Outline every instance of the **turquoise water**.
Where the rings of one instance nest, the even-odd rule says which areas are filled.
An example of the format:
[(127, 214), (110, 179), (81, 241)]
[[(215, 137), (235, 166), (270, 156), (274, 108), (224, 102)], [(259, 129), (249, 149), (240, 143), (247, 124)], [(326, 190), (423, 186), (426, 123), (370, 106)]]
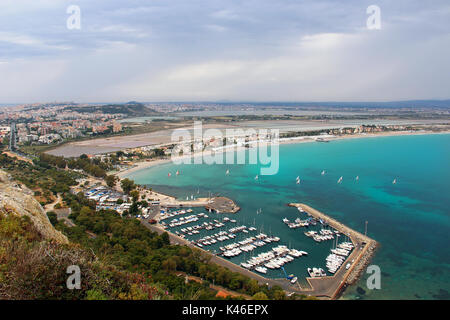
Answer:
[[(241, 206), (242, 210), (233, 216), (240, 224), (253, 225), (267, 233), (279, 236), (283, 243), (297, 249), (309, 252), (308, 256), (297, 259), (286, 266), (286, 271), (305, 278), (307, 266), (324, 266), (325, 259), (331, 247), (331, 242), (317, 243), (304, 235), (305, 228), (289, 229), (281, 220), (286, 217), (292, 220), (299, 216), (303, 218), (297, 210), (286, 206), (288, 202), (300, 202), (305, 203), (335, 218), (356, 230), (364, 233), (364, 222), (368, 220), (368, 235), (378, 241), (381, 245), (372, 262), (382, 268), (381, 290), (370, 290), (365, 286), (367, 274), (357, 284), (347, 289), (343, 298), (362, 299), (450, 299), (450, 251), (449, 247), (450, 217), (450, 134), (434, 135), (402, 136), (339, 140), (328, 143), (311, 143), (284, 145), (280, 146), (280, 169), (277, 175), (254, 178), (261, 168), (257, 165), (181, 165), (167, 164), (135, 172), (128, 177), (141, 184), (148, 184), (155, 189), (184, 199), (192, 194), (198, 197), (207, 196), (209, 191), (232, 198)], [(167, 173), (180, 170), (182, 174), (168, 178)], [(282, 277), (281, 271), (271, 271), (270, 277)], [(232, 259), (238, 263), (243, 260), (244, 255)], [(294, 180), (299, 175), (302, 183), (298, 186)], [(339, 176), (343, 176), (343, 183), (337, 184)], [(257, 251), (268, 251), (270, 245)], [(210, 214), (214, 219), (222, 215)], [(326, 175), (321, 175), (321, 170), (326, 170)], [(398, 184), (391, 184), (395, 177)], [(257, 214), (258, 208), (262, 208), (262, 213)], [(224, 175), (228, 168), (231, 174)], [(359, 182), (354, 180), (358, 174)]]

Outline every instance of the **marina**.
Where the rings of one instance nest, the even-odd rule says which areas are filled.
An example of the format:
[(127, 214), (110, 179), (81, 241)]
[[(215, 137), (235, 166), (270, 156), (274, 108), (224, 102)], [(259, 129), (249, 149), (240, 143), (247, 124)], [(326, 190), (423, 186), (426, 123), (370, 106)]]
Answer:
[[(285, 268), (295, 261), (301, 259), (308, 259), (309, 253), (301, 248), (293, 248), (283, 243), (282, 237), (265, 233), (253, 225), (241, 224), (239, 220), (215, 213), (205, 212), (196, 213), (191, 209), (180, 209), (176, 210), (162, 209), (158, 215), (159, 228), (170, 233), (190, 246), (212, 255), (221, 265), (232, 263), (238, 271), (256, 279), (260, 282), (280, 285), (285, 291), (314, 295), (319, 297), (336, 298), (341, 290), (347, 285), (355, 281), (372, 254), (376, 246), (375, 241), (349, 228), (335, 220), (306, 205), (292, 203), (288, 205), (297, 209), (300, 215), (306, 216), (295, 219), (293, 223), (285, 217), (282, 222), (291, 229), (317, 227), (316, 230), (298, 231), (303, 237), (312, 239), (318, 243), (329, 241), (332, 245), (330, 251), (324, 260), (324, 267), (311, 265), (304, 270), (299, 270), (288, 275)], [(300, 276), (306, 272), (306, 285), (300, 282)]]

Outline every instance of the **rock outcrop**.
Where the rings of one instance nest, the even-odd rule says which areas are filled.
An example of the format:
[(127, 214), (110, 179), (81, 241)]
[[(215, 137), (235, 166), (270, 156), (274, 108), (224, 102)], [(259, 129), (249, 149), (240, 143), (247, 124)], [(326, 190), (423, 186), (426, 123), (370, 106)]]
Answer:
[(56, 241), (59, 243), (68, 243), (67, 237), (53, 227), (48, 218), (44, 210), (37, 200), (33, 196), (33, 192), (25, 186), (20, 184), (15, 181), (4, 171), (0, 170), (0, 212), (7, 214), (15, 214), (21, 216), (28, 216), (42, 236), (47, 239)]

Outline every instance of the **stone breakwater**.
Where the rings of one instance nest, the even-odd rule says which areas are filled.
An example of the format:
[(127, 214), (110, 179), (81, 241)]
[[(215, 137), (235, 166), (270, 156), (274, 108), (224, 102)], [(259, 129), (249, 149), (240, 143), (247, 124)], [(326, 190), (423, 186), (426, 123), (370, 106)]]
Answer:
[(355, 248), (347, 258), (343, 265), (351, 263), (350, 268), (347, 270), (341, 267), (334, 275), (320, 278), (307, 278), (311, 288), (307, 290), (317, 296), (324, 296), (334, 299), (338, 297), (347, 286), (356, 282), (362, 274), (365, 268), (368, 264), (373, 255), (378, 244), (376, 241), (354, 230), (321, 212), (307, 205), (299, 203), (290, 203), (289, 206), (298, 208), (305, 212), (309, 215), (322, 220), (341, 233), (347, 235), (352, 242)]
[(355, 265), (347, 277), (345, 284), (348, 285), (354, 284), (364, 272), (365, 269), (369, 264), (374, 254), (374, 253), (378, 246), (378, 245), (375, 241), (375, 243), (368, 245), (367, 250), (361, 254), (359, 261), (355, 262)]

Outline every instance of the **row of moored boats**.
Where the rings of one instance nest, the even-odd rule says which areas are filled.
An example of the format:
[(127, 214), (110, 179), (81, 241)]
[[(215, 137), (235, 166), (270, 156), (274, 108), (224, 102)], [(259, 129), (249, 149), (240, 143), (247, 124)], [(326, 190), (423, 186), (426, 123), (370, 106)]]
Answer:
[(265, 274), (268, 269), (280, 269), (283, 265), (292, 261), (295, 259), (308, 254), (307, 252), (294, 249), (290, 249), (284, 245), (280, 245), (275, 247), (270, 251), (261, 253), (245, 262), (241, 263), (241, 266), (247, 269), (256, 271)]

